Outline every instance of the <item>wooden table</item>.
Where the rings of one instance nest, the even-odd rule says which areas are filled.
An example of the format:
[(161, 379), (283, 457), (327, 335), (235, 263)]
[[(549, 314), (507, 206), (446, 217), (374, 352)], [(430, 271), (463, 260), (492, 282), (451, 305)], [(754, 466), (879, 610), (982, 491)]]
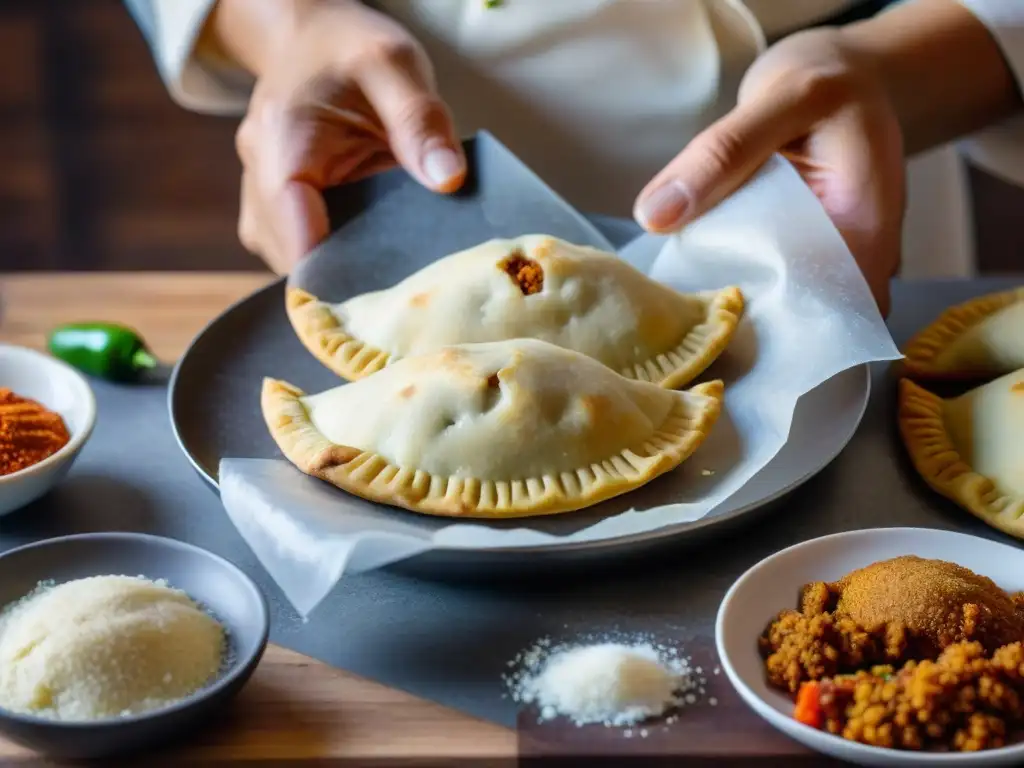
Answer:
[[(517, 755), (515, 733), (333, 668), (305, 656), (271, 645), (253, 678), (219, 726), (203, 734), (185, 750), (166, 755), (166, 765), (218, 765), (252, 761), (285, 765), (359, 765), (372, 760), (401, 760), (403, 765), (423, 764), (444, 765), (462, 756), (513, 764)], [(205, 323), (231, 303), (273, 279), (266, 273), (52, 273), (0, 276), (0, 342), (42, 349), (47, 330), (62, 322), (93, 319), (113, 319), (136, 327), (160, 358), (173, 361)], [(0, 740), (0, 766), (55, 765), (13, 744)], [(153, 758), (137, 761), (150, 767)]]

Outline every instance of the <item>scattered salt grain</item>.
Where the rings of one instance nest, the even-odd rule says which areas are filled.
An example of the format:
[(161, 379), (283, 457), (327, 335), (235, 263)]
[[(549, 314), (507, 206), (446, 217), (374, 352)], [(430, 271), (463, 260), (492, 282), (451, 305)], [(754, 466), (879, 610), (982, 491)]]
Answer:
[(717, 698), (713, 697), (712, 696), (709, 700), (709, 705), (713, 707), (717, 706), (718, 702)]
[[(680, 656), (677, 649), (656, 644), (650, 640), (634, 638), (631, 642), (602, 639), (591, 643), (554, 645), (547, 637), (511, 661), (516, 670), (504, 678), (511, 698), (518, 703), (536, 705), (541, 723), (562, 715), (577, 725), (602, 724), (608, 727), (631, 726), (662, 715), (669, 710), (697, 700), (691, 692), (697, 688), (689, 658)], [(640, 730), (641, 739), (647, 736), (647, 730)], [(631, 738), (634, 731), (628, 730), (624, 735)]]

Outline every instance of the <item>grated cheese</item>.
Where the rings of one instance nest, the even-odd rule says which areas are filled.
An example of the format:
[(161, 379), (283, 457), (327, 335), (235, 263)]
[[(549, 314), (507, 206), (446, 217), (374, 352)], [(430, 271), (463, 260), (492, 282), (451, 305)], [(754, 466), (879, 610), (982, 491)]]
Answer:
[[(691, 692), (699, 686), (687, 658), (681, 657), (676, 649), (657, 645), (650, 641), (636, 640), (631, 643), (605, 640), (587, 644), (553, 646), (549, 639), (542, 639), (532, 648), (522, 653), (509, 664), (518, 670), (505, 678), (511, 695), (517, 703), (534, 705), (539, 709), (541, 722), (563, 716), (579, 726), (598, 723), (611, 727), (631, 726), (663, 715), (670, 710), (697, 700)], [(645, 729), (638, 732), (643, 739), (648, 735)]]
[(0, 708), (63, 720), (80, 721), (140, 713), (173, 703), (198, 690), (216, 677), (224, 661), (225, 633), (223, 626), (181, 591), (141, 577), (97, 576), (56, 585), (42, 583), (36, 590), (0, 613)]

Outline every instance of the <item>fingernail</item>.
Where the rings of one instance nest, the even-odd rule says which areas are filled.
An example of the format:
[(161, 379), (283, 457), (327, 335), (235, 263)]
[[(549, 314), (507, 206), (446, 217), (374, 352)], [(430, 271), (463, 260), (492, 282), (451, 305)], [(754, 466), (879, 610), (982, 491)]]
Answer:
[(459, 155), (449, 148), (437, 148), (429, 151), (423, 159), (423, 170), (429, 181), (436, 187), (444, 187), (457, 178), (463, 171), (463, 163)]
[(690, 204), (690, 199), (684, 187), (678, 181), (672, 180), (657, 188), (638, 203), (635, 212), (635, 216), (644, 227), (661, 231), (673, 229), (682, 224), (684, 216)]

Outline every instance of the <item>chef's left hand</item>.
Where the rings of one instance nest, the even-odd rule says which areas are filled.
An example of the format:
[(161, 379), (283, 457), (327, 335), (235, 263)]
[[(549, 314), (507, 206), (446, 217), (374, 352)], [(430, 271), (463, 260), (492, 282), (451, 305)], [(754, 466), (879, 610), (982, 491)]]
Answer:
[(898, 269), (905, 198), (903, 146), (899, 122), (875, 69), (844, 42), (843, 35), (835, 30), (814, 30), (792, 36), (775, 45), (752, 66), (741, 85), (737, 107), (698, 136), (653, 179), (636, 199), (635, 218), (651, 233), (675, 232), (717, 204), (748, 180), (776, 152), (791, 161), (820, 200), (846, 242), (862, 270), (883, 314), (889, 308), (889, 281)]

